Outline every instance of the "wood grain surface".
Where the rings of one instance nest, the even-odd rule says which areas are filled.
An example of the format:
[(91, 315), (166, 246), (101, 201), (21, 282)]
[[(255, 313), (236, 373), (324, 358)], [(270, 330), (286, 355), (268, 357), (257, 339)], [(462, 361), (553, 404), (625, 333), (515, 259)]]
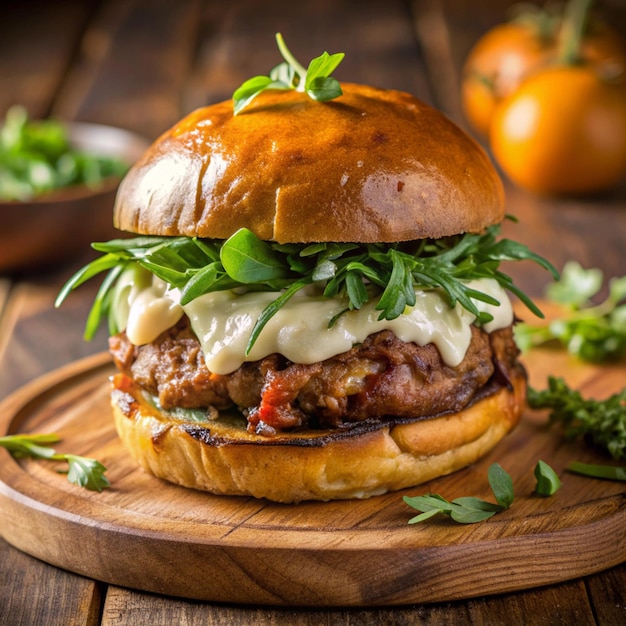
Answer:
[[(337, 74), (340, 79), (406, 90), (446, 112), (454, 121), (469, 130), (460, 110), (460, 70), (470, 48), (486, 30), (507, 19), (512, 0), (273, 0), (265, 3), (257, 0), (96, 0), (33, 0), (0, 3), (0, 86), (0, 114), (13, 103), (23, 103), (34, 117), (46, 116), (118, 126), (154, 138), (193, 108), (228, 97), (245, 78), (265, 72), (278, 61), (272, 35), (280, 30), (298, 58), (305, 61), (325, 50), (347, 52)], [(346, 624), (363, 626), (443, 624), (604, 625), (623, 624), (626, 607), (626, 563), (580, 578), (546, 586), (454, 601), (371, 607), (294, 607), (195, 601), (108, 584), (52, 566), (17, 549), (0, 538), (0, 624), (42, 626), (235, 625), (307, 626)], [(50, 266), (49, 272), (0, 277), (0, 400), (42, 374), (105, 348), (106, 332), (100, 333), (92, 343), (83, 342), (82, 329), (96, 290), (88, 284), (58, 310), (52, 307), (56, 293), (82, 260), (66, 266)], [(527, 244), (558, 266), (573, 258), (587, 267), (600, 267), (608, 277), (625, 274), (626, 185), (600, 197), (558, 198), (534, 196), (505, 181), (508, 213), (518, 216), (519, 224), (506, 223), (504, 234)], [(451, 498), (466, 492), (469, 478), (474, 493), (488, 495), (485, 473), (469, 470), (430, 485)], [(548, 276), (528, 263), (510, 268), (517, 285), (535, 297), (540, 296)], [(49, 490), (50, 478), (60, 487), (58, 506), (77, 490), (46, 465), (16, 466), (31, 481), (30, 472), (39, 472), (41, 490)], [(597, 8), (623, 36), (626, 32), (626, 5), (623, 0), (598, 0)], [(390, 497), (387, 513), (381, 508), (372, 520), (390, 517), (399, 528), (411, 514)], [(518, 486), (515, 507), (487, 524), (512, 517), (533, 486), (529, 472)], [(578, 484), (589, 495), (606, 484), (589, 480)], [(119, 495), (124, 478), (113, 471), (114, 487)], [(2, 454), (0, 466), (16, 467), (10, 456)], [(559, 502), (563, 491), (543, 503), (546, 508)], [(349, 521), (355, 512), (347, 506), (343, 519)], [(81, 552), (65, 538), (65, 550)], [(5, 516), (0, 513), (0, 535), (4, 535)], [(492, 457), (503, 463), (499, 447)], [(50, 538), (47, 533), (39, 538), (45, 544)], [(623, 530), (614, 540), (623, 542)], [(568, 485), (574, 477), (565, 473)]]
[[(108, 377), (113, 371), (108, 354), (99, 354), (64, 367), (37, 380), (10, 396), (0, 407), (2, 434), (21, 432), (56, 432), (63, 438), (57, 449), (97, 458), (107, 466), (112, 486), (100, 494), (72, 486), (51, 462), (4, 459), (0, 465), (0, 512), (4, 518), (4, 538), (22, 551), (67, 570), (116, 585), (180, 597), (222, 602), (306, 606), (363, 606), (445, 601), (539, 586), (590, 574), (622, 562), (626, 557), (623, 529), (626, 522), (626, 492), (622, 483), (585, 478), (564, 471), (569, 461), (606, 462), (606, 457), (580, 443), (565, 443), (557, 431), (546, 427), (546, 414), (527, 411), (519, 427), (485, 458), (470, 467), (417, 488), (360, 501), (280, 505), (250, 498), (220, 497), (178, 487), (156, 479), (135, 466), (116, 436), (108, 404)], [(481, 524), (458, 525), (445, 518), (414, 526), (406, 524), (414, 513), (402, 500), (402, 496), (436, 492), (450, 499), (466, 494), (493, 500), (486, 478), (489, 464), (498, 461), (512, 476), (517, 496), (512, 508)], [(605, 397), (623, 385), (626, 368), (585, 366), (562, 352), (533, 351), (526, 358), (532, 384), (540, 388), (549, 373), (562, 372), (570, 383), (592, 397)], [(549, 499), (535, 496), (532, 471), (539, 458), (547, 462), (562, 476), (563, 488)]]

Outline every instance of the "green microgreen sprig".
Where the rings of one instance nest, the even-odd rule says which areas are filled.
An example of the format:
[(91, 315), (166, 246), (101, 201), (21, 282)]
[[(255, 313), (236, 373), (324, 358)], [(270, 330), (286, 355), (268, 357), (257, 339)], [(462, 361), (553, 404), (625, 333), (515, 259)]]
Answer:
[(608, 294), (604, 300), (598, 304), (592, 303), (603, 288), (603, 273), (597, 268), (585, 269), (578, 263), (570, 260), (563, 268), (560, 281), (548, 285), (546, 289), (547, 300), (563, 305), (564, 313), (545, 326), (537, 326), (526, 323), (518, 324), (515, 329), (515, 336), (519, 347), (523, 350), (552, 343), (565, 347), (570, 353), (585, 361), (596, 362), (612, 361), (626, 358), (626, 276), (612, 278), (608, 282)]
[(249, 230), (241, 229), (226, 240), (210, 240), (185, 237), (139, 237), (92, 244), (103, 255), (78, 271), (64, 286), (57, 297), (56, 306), (60, 305), (71, 291), (101, 272), (108, 272), (88, 317), (85, 333), (87, 340), (93, 337), (102, 319), (108, 316), (110, 333), (117, 332), (111, 305), (112, 291), (118, 278), (125, 269), (133, 265), (139, 265), (180, 291), (183, 306), (203, 294), (236, 288), (281, 292), (266, 308), (253, 328), (247, 347), (248, 354), (269, 319), (300, 289), (315, 283), (327, 298), (337, 298), (345, 302), (331, 321), (331, 325), (346, 311), (358, 309), (371, 300), (375, 301), (380, 319), (395, 319), (415, 302), (415, 289), (440, 289), (452, 308), (458, 303), (476, 317), (479, 324), (492, 320), (492, 315), (478, 309), (476, 301), (498, 304), (491, 296), (470, 287), (466, 282), (481, 278), (491, 278), (516, 295), (536, 315), (542, 315), (534, 303), (514, 285), (511, 278), (498, 268), (501, 261), (532, 260), (556, 275), (556, 271), (548, 261), (530, 251), (526, 246), (510, 240), (496, 240), (500, 226), (494, 225), (481, 234), (467, 234), (440, 239), (387, 244), (326, 243), (304, 244), (281, 244), (261, 240)]
[(247, 80), (233, 93), (234, 109), (234, 115), (238, 114), (254, 100), (262, 92), (268, 90), (278, 90), (289, 91), (294, 90), (305, 93), (314, 100), (324, 102), (334, 99), (343, 94), (339, 81), (330, 76), (344, 58), (344, 53), (329, 54), (325, 52), (311, 61), (306, 69), (298, 62), (286, 45), (281, 34), (277, 32), (276, 41), (280, 52), (285, 61), (273, 68), (268, 76), (256, 76)]
[(98, 460), (68, 453), (58, 453), (49, 445), (59, 442), (60, 438), (55, 434), (17, 434), (0, 437), (0, 447), (4, 447), (16, 458), (30, 457), (30, 458), (64, 462), (68, 463), (67, 478), (69, 482), (88, 489), (100, 492), (111, 485), (104, 474), (106, 469)]

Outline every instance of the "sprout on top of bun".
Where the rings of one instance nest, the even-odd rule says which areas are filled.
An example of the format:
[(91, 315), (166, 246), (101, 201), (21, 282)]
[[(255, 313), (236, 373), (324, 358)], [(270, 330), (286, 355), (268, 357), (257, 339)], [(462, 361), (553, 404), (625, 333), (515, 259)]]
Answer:
[(285, 61), (268, 76), (251, 79), (235, 92), (234, 99), (194, 111), (161, 136), (132, 168), (120, 186), (114, 211), (115, 225), (139, 236), (92, 245), (104, 254), (71, 277), (59, 296), (59, 304), (71, 290), (100, 272), (108, 271), (88, 320), (86, 334), (91, 337), (103, 316), (109, 319), (111, 353), (119, 370), (112, 384), (112, 404), (119, 435), (141, 465), (162, 479), (220, 494), (249, 495), (283, 501), (364, 497), (411, 486), (465, 466), (484, 455), (519, 420), (525, 393), (525, 377), (512, 336), (513, 313), (505, 289), (515, 294), (538, 316), (540, 312), (499, 267), (501, 261), (533, 260), (557, 275), (552, 265), (517, 242), (496, 238), (504, 213), (503, 187), (483, 148), (440, 113), (406, 93), (335, 81), (330, 75), (344, 55), (321, 55), (304, 70), (277, 36)]

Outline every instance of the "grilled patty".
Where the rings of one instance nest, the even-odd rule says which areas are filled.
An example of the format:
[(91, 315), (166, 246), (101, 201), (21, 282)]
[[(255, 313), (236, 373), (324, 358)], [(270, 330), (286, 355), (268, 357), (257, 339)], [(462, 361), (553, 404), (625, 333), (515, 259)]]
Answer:
[(296, 364), (275, 353), (258, 361), (246, 363), (229, 375), (213, 375), (207, 368), (200, 345), (185, 316), (176, 326), (163, 333), (151, 345), (133, 346), (123, 332), (110, 338), (109, 347), (118, 369), (133, 379), (145, 390), (157, 397), (162, 407), (206, 408), (212, 412), (236, 406), (247, 416), (249, 431), (269, 435), (281, 431), (305, 428), (340, 428), (347, 423), (373, 419), (380, 420), (431, 416), (460, 410), (482, 395), (490, 384), (495, 388), (507, 383), (512, 370), (522, 367), (515, 361), (518, 353), (510, 327), (489, 334), (472, 325), (472, 340), (463, 361), (456, 367), (446, 366), (434, 344), (422, 346), (401, 341), (390, 330), (376, 333), (348, 351), (318, 363)]

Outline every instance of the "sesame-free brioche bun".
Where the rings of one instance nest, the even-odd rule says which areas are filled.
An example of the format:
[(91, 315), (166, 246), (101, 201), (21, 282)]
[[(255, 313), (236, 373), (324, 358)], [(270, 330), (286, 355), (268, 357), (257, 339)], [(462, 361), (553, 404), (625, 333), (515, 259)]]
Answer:
[[(264, 92), (235, 117), (231, 100), (196, 110), (162, 135), (133, 167), (120, 185), (113, 218), (118, 229), (143, 235), (195, 237), (224, 240), (246, 227), (263, 240), (304, 244), (318, 242), (387, 243), (439, 238), (470, 232), (480, 232), (504, 218), (504, 197), (502, 183), (482, 147), (439, 112), (406, 93), (344, 83), (342, 96), (327, 103), (316, 102), (300, 92)], [(495, 372), (468, 404), (424, 417), (402, 418), (387, 415), (342, 422), (330, 430), (314, 420), (296, 429), (278, 429), (270, 436), (246, 424), (258, 401), (233, 401), (241, 413), (207, 411), (207, 419), (197, 423), (180, 417), (183, 413), (160, 408), (147, 383), (136, 381), (132, 364), (112, 378), (111, 402), (118, 432), (130, 454), (143, 468), (166, 481), (216, 494), (252, 496), (282, 502), (363, 498), (413, 486), (463, 468), (485, 455), (519, 421), (526, 390), (525, 371), (515, 360), (518, 351), (512, 339), (494, 356)], [(213, 373), (198, 369), (196, 351), (177, 348), (193, 340), (182, 331), (163, 341), (169, 360), (176, 359), (181, 371), (168, 372), (168, 385), (211, 385)], [(416, 377), (436, 396), (435, 367), (454, 375), (445, 363), (433, 360), (406, 367), (378, 347), (387, 371), (398, 371), (398, 392)], [(354, 370), (365, 398), (375, 379), (364, 359)], [(319, 407), (327, 407), (336, 398), (316, 379)], [(258, 376), (279, 376), (261, 363)], [(256, 379), (245, 369), (242, 380), (256, 384)], [(272, 394), (288, 393), (281, 387), (273, 386)], [(160, 377), (162, 360), (157, 360), (155, 370)], [(139, 349), (131, 346), (128, 353), (137, 356)], [(174, 407), (196, 407), (182, 402)]]
[(111, 400), (116, 426), (121, 439), (133, 458), (148, 472), (166, 481), (216, 494), (252, 496), (287, 503), (309, 500), (329, 500), (365, 498), (413, 486), (456, 471), (478, 460), (496, 445), (518, 422), (526, 394), (526, 379), (523, 368), (513, 371), (510, 383), (458, 412), (427, 419), (395, 423), (357, 424), (347, 431), (311, 431), (281, 434), (269, 439), (246, 431), (245, 425), (232, 421), (226, 416), (208, 423), (196, 424), (166, 416), (146, 400), (139, 387), (123, 374), (113, 377)]
[(301, 92), (265, 91), (235, 117), (232, 99), (194, 111), (162, 135), (128, 173), (119, 188), (113, 218), (118, 229), (141, 234), (168, 236), (179, 235), (226, 239), (245, 226), (260, 238), (285, 243), (333, 242), (386, 243), (447, 236), (467, 232), (477, 232), (504, 219), (503, 186), (487, 155), (479, 145), (441, 113), (406, 93), (344, 83), (342, 97), (320, 104)]

